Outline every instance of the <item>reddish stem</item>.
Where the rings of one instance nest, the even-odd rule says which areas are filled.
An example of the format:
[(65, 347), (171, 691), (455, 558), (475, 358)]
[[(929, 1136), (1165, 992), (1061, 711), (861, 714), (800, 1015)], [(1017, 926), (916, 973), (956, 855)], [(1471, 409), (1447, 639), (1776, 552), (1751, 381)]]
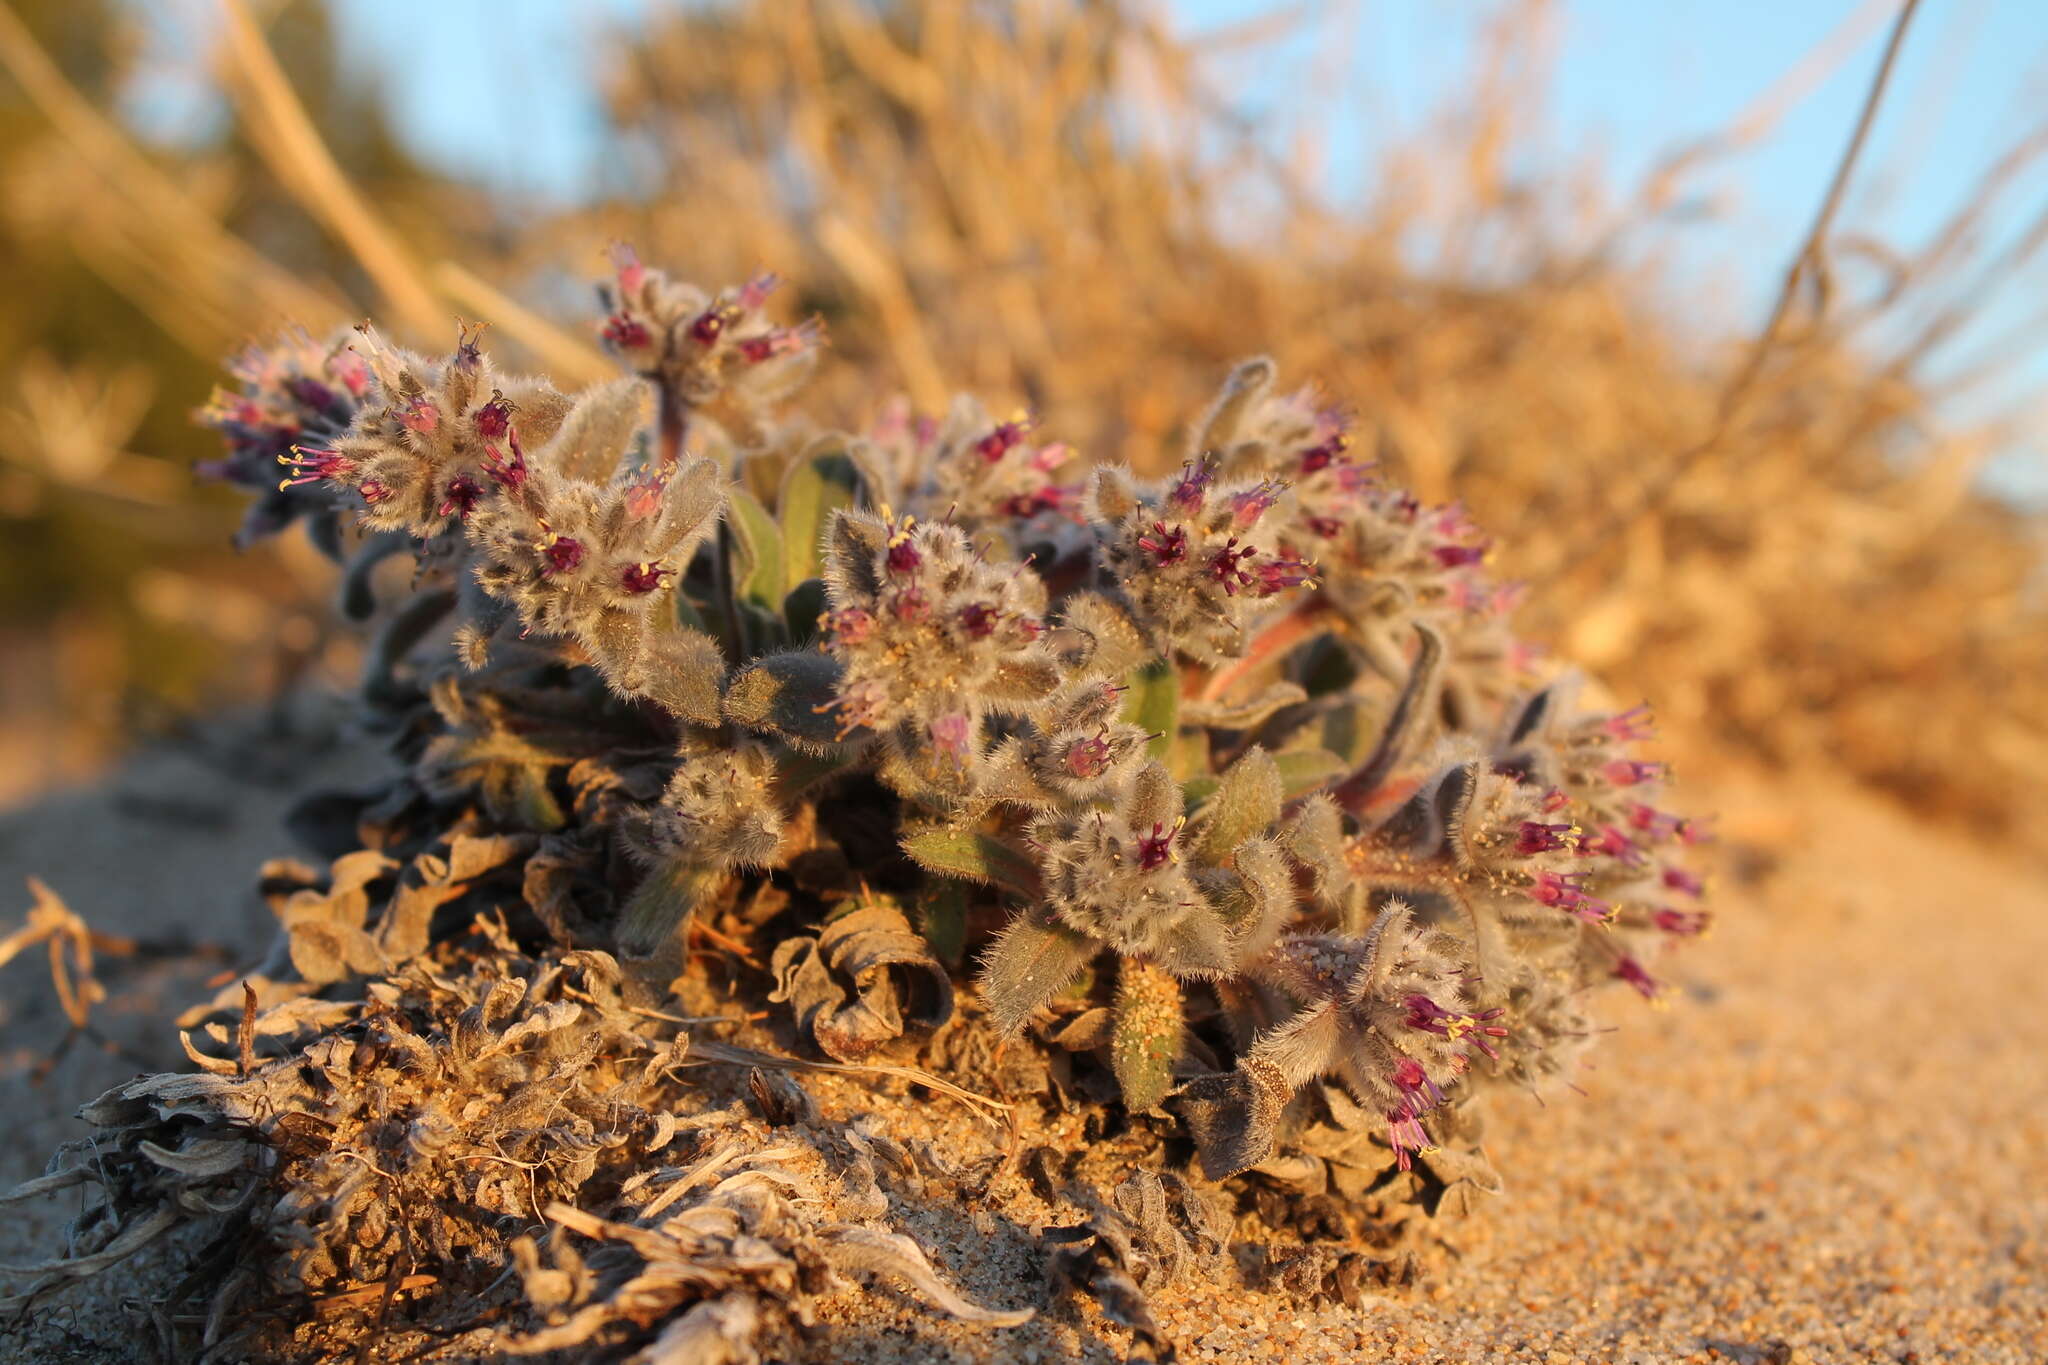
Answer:
[(1202, 701), (1215, 701), (1254, 672), (1282, 656), (1304, 641), (1324, 631), (1328, 609), (1320, 596), (1305, 596), (1295, 608), (1266, 626), (1254, 637), (1245, 653), (1210, 674), (1190, 669), (1184, 684), (1183, 694)]

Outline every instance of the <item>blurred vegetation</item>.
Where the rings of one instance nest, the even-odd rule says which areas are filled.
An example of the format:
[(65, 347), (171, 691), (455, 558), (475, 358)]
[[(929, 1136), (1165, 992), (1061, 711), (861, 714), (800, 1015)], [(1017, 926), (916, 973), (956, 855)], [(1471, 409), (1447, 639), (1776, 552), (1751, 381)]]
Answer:
[[(32, 634), (82, 605), (120, 622), (131, 658), (152, 631), (135, 604), (138, 573), (212, 573), (228, 515), (178, 482), (201, 442), (180, 425), (220, 350), (295, 313), (316, 326), (363, 311), (432, 342), (457, 314), (491, 320), (494, 349), (572, 382), (601, 371), (587, 317), (543, 315), (563, 295), (560, 262), (589, 262), (615, 237), (708, 284), (772, 266), (830, 323), (836, 354), (821, 380), (830, 410), (858, 425), (897, 391), (933, 411), (956, 386), (1039, 411), (1048, 430), (1097, 457), (1153, 466), (1231, 360), (1264, 349), (1353, 409), (1364, 441), (1425, 497), (1461, 496), (1518, 556), (1502, 568), (1528, 580), (1536, 632), (1602, 673), (1624, 699), (1653, 698), (1677, 742), (1747, 760), (1836, 767), (1985, 830), (2039, 829), (2048, 810), (2048, 609), (2042, 604), (2042, 526), (1977, 491), (1980, 466), (2010, 433), (1945, 427), (1918, 375), (1992, 284), (2030, 280), (2047, 227), (1994, 257), (1973, 230), (1987, 203), (2039, 173), (2044, 129), (2026, 127), (1929, 248), (1912, 255), (1838, 233), (1745, 383), (1755, 338), (1717, 334), (1687, 317), (1685, 285), (1659, 263), (1702, 169), (1765, 133), (1767, 116), (1676, 156), (1640, 186), (1590, 185), (1578, 166), (1530, 176), (1515, 139), (1549, 92), (1517, 57), (1543, 7), (1508, 0), (1457, 110), (1384, 160), (1365, 205), (1336, 210), (1213, 81), (1214, 57), (1255, 53), (1274, 27), (1229, 31), (1199, 48), (1163, 32), (1146, 7), (1117, 3), (804, 0), (689, 6), (617, 51), (608, 96), (618, 139), (656, 178), (630, 201), (528, 218), (507, 236), (486, 201), (408, 168), (365, 95), (337, 81), (317, 5), (290, 5), (262, 38), (234, 0), (219, 65), (239, 117), (219, 146), (146, 154), (189, 203), (181, 218), (11, 90), (4, 109), (8, 265), (32, 253), (36, 292), (7, 323), (1, 386), (82, 384), (105, 446), (176, 475), (159, 493), (196, 508), (108, 541), (122, 513), (102, 465), (75, 479), (37, 472), (33, 505), (6, 494), (7, 629)], [(104, 111), (121, 71), (75, 7), (43, 3), (34, 16), (89, 107)], [(235, 583), (280, 605), (306, 587), (245, 569)], [(152, 662), (129, 679), (198, 677)], [(1431, 243), (1427, 269), (1404, 244)]]

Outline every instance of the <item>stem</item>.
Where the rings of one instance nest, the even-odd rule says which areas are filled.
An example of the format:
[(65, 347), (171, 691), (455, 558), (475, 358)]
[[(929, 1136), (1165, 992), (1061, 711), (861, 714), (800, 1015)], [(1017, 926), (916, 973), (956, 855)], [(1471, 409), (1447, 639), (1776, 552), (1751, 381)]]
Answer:
[(1321, 597), (1305, 596), (1293, 609), (1268, 625), (1254, 636), (1245, 654), (1205, 676), (1190, 669), (1186, 690), (1195, 700), (1215, 701), (1253, 672), (1285, 655), (1296, 646), (1324, 630), (1326, 624), (1322, 619), (1329, 611)]

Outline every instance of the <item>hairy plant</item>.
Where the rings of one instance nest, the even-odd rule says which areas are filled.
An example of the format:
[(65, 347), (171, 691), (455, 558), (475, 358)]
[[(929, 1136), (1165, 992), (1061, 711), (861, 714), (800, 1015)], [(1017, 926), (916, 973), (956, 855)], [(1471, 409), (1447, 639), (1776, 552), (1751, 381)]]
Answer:
[[(1211, 1181), (1252, 1170), (1357, 1191), (1407, 1179), (1431, 1194), (1491, 1188), (1473, 1102), (1489, 1090), (1569, 1079), (1590, 1039), (1589, 988), (1616, 981), (1657, 999), (1660, 947), (1704, 928), (1700, 883), (1678, 856), (1697, 830), (1661, 809), (1646, 712), (1582, 707), (1582, 688), (1508, 633), (1513, 594), (1486, 577), (1487, 543), (1456, 507), (1425, 508), (1351, 453), (1344, 417), (1310, 390), (1284, 391), (1269, 360), (1244, 362), (1188, 430), (1178, 472), (1152, 481), (1112, 464), (1061, 478), (1079, 458), (967, 400), (928, 425), (889, 408), (870, 437), (817, 431), (779, 408), (817, 357), (818, 329), (769, 321), (770, 277), (710, 295), (619, 251), (602, 333), (629, 374), (573, 395), (498, 370), (472, 331), (440, 358), (394, 348), (371, 333), (241, 364), (244, 394), (214, 404), (238, 471), (297, 422), (280, 490), (350, 565), (347, 593), (385, 618), (365, 694), (406, 765), (381, 791), (314, 802), (298, 823), (332, 871), (274, 864), (265, 880), (286, 936), (252, 985), (235, 1060), (192, 1049), (205, 1075), (137, 1083), (90, 1116), (121, 1135), (191, 1112), (210, 1144), (254, 1127), (276, 1148), (287, 1061), (327, 1070), (314, 1159), (265, 1168), (284, 1196), (265, 1233), (290, 1244), (270, 1278), (298, 1292), (394, 1272), (392, 1257), (477, 1255), (350, 1212), (379, 1181), (557, 1225), (551, 1257), (492, 1232), (481, 1254), (520, 1268), (531, 1302), (554, 1322), (518, 1348), (550, 1349), (670, 1316), (677, 1339), (746, 1340), (763, 1313), (801, 1316), (812, 1264), (898, 1272), (957, 1314), (915, 1251), (879, 1232), (793, 1226), (778, 1177), (720, 1204), (726, 1181), (666, 1219), (577, 1211), (589, 1155), (642, 1140), (633, 1095), (684, 1054), (649, 1031), (708, 943), (801, 1040), (842, 1062), (909, 1048), (956, 1017), (1020, 1046), (1046, 1010), (1086, 1012), (1056, 1046), (1099, 1054), (1127, 1112), (1178, 1114)], [(1107, 1213), (1062, 1262), (1074, 1283), (1129, 1285), (1133, 1241)], [(425, 965), (491, 909), (505, 913), (467, 985)], [(380, 1116), (372, 1082), (382, 1067), (439, 1078), (420, 1111)], [(1189, 1258), (1150, 1190), (1125, 1210), (1170, 1268)], [(639, 1259), (607, 1295), (565, 1240), (571, 1233)], [(373, 565), (403, 551), (416, 562), (409, 590), (380, 602)], [(184, 1162), (207, 1180), (257, 1168), (211, 1146)], [(191, 1016), (227, 1046), (234, 993)], [(457, 1180), (450, 1151), (487, 1161)], [(801, 1100), (762, 1101), (795, 1122)]]

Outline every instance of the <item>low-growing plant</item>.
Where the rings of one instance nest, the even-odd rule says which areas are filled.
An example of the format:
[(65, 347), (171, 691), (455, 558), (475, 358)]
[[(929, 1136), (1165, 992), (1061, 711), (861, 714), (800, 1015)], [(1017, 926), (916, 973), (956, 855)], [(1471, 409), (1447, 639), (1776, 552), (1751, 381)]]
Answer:
[[(295, 1291), (395, 1274), (398, 1253), (518, 1267), (550, 1348), (740, 1294), (673, 1331), (746, 1336), (763, 1313), (805, 1314), (813, 1263), (935, 1280), (914, 1246), (850, 1222), (818, 1228), (708, 1185), (677, 1209), (624, 1166), (609, 1221), (575, 1206), (600, 1164), (653, 1158), (676, 1132), (652, 1096), (689, 1049), (663, 1021), (704, 944), (797, 1046), (858, 1066), (926, 1039), (936, 1075), (993, 1075), (974, 1039), (1060, 1056), (1064, 1088), (1185, 1137), (1202, 1181), (1313, 1164), (1344, 1194), (1411, 1186), (1432, 1206), (1493, 1187), (1475, 1110), (1487, 1090), (1568, 1080), (1592, 1037), (1588, 993), (1613, 981), (1657, 999), (1660, 947), (1704, 928), (1699, 883), (1678, 856), (1698, 831), (1662, 809), (1646, 711), (1586, 708), (1580, 683), (1509, 633), (1515, 592), (1487, 577), (1488, 542), (1456, 507), (1423, 507), (1350, 447), (1343, 411), (1254, 358), (1189, 426), (1178, 472), (1150, 481), (1044, 438), (1028, 411), (1000, 417), (966, 397), (935, 419), (886, 404), (863, 434), (822, 431), (782, 408), (821, 354), (818, 326), (770, 321), (771, 276), (710, 295), (618, 252), (602, 332), (627, 374), (573, 396), (499, 369), (473, 330), (439, 358), (395, 348), (370, 331), (253, 350), (203, 415), (229, 439), (219, 472), (259, 490), (252, 535), (301, 519), (344, 566), (344, 609), (382, 622), (364, 691), (367, 717), (390, 733), (405, 770), (378, 792), (313, 801), (296, 822), (332, 869), (272, 865), (265, 882), (286, 934), (267, 968), (194, 1015), (201, 1076), (140, 1081), (90, 1108), (125, 1157), (63, 1167), (134, 1209), (248, 1207), (246, 1148), (271, 1150), (265, 1234), (292, 1247), (271, 1278)], [(374, 1198), (383, 1180), (511, 1219), (432, 1240)], [(720, 1242), (716, 1275), (675, 1272), (738, 1218), (778, 1249), (754, 1265)], [(630, 1249), (640, 1268), (602, 1294), (567, 1233)], [(512, 1224), (552, 1200), (551, 1267)], [(770, 1125), (805, 1123), (806, 1100), (755, 1091)], [(865, 1139), (812, 1144), (842, 1174), (868, 1160)], [(394, 602), (376, 566), (404, 554), (416, 568)], [(1010, 1321), (936, 1287), (932, 1299), (977, 1321)], [(462, 973), (442, 949), (471, 937)]]

